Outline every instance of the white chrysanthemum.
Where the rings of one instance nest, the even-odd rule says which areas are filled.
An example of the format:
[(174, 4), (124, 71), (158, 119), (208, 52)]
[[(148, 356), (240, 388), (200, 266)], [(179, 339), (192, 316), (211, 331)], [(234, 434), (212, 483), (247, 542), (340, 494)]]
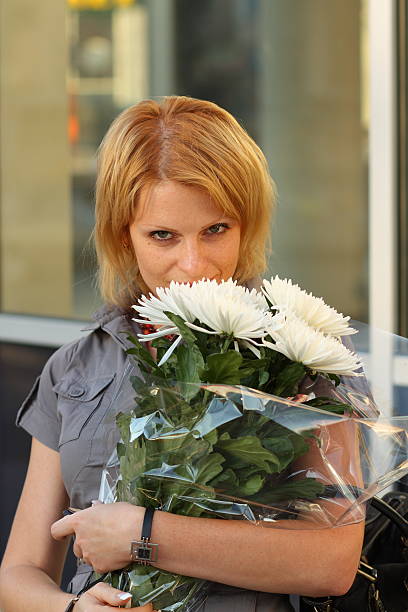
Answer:
[(189, 288), (189, 284), (184, 284), (172, 281), (168, 288), (159, 287), (156, 290), (157, 297), (153, 295), (141, 297), (137, 305), (131, 306), (143, 319), (134, 318), (135, 321), (141, 323), (148, 323), (161, 328), (160, 330), (155, 333), (146, 335), (143, 339), (150, 340), (154, 338), (169, 334), (178, 333), (178, 330), (174, 323), (163, 313), (168, 312), (178, 315), (186, 322), (193, 322), (196, 317), (189, 309), (185, 298), (186, 292)]
[[(201, 324), (206, 325), (213, 333), (231, 335), (237, 339), (247, 340), (264, 338), (266, 329), (270, 327), (275, 328), (282, 324), (280, 316), (272, 316), (262, 295), (257, 292), (238, 285), (236, 281), (229, 279), (220, 283), (213, 281), (201, 281), (193, 283), (185, 298), (191, 311)], [(202, 331), (208, 331), (196, 325), (189, 323), (189, 327)]]
[(269, 335), (274, 339), (276, 345), (264, 339), (263, 343), (270, 348), (283, 354), (293, 361), (302, 363), (313, 371), (346, 376), (357, 376), (362, 375), (354, 371), (362, 367), (356, 355), (350, 351), (337, 339), (326, 335), (312, 328), (294, 315), (289, 315), (284, 325), (278, 329), (270, 331)]
[[(171, 334), (179, 335), (179, 331), (164, 313), (171, 312), (180, 316), (191, 329), (211, 334), (230, 335), (252, 350), (259, 356), (259, 351), (250, 346), (256, 344), (255, 340), (261, 339), (271, 330), (277, 329), (283, 323), (283, 318), (279, 315), (274, 316), (269, 312), (266, 301), (262, 294), (238, 285), (236, 281), (229, 279), (220, 283), (214, 280), (203, 280), (195, 282), (190, 285), (172, 282), (168, 288), (160, 288), (156, 290), (157, 296), (143, 297), (139, 301), (139, 305), (132, 306), (144, 319), (133, 319), (138, 322), (147, 322), (160, 327), (159, 331), (139, 337), (141, 341), (147, 341), (164, 335)], [(161, 364), (165, 362), (180, 340), (179, 337), (162, 359)]]
[(274, 307), (278, 306), (302, 319), (310, 326), (330, 336), (339, 337), (356, 333), (356, 330), (349, 326), (350, 317), (345, 317), (334, 309), (326, 304), (322, 298), (318, 298), (300, 288), (297, 284), (293, 284), (290, 279), (282, 279), (276, 276), (269, 281), (264, 279), (262, 290)]

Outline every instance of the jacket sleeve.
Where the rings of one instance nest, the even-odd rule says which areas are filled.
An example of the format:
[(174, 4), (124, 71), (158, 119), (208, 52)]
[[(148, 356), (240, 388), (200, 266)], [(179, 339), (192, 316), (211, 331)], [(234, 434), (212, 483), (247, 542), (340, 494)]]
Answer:
[(25, 429), (28, 433), (53, 450), (58, 450), (60, 437), (61, 425), (60, 418), (57, 411), (57, 396), (53, 388), (65, 370), (75, 347), (75, 343), (73, 343), (62, 347), (53, 354), (45, 365), (41, 375), (37, 377), (28, 395), (17, 412), (16, 421), (16, 425)]

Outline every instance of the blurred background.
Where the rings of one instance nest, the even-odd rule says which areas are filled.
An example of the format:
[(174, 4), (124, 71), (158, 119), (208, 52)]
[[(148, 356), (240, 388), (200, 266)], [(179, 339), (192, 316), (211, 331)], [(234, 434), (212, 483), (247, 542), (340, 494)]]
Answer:
[[(96, 151), (112, 119), (126, 107), (148, 97), (177, 94), (212, 100), (231, 112), (265, 151), (280, 198), (273, 229), (273, 251), (268, 272), (287, 276), (351, 317), (406, 336), (408, 327), (407, 293), (408, 279), (407, 263), (406, 118), (407, 0), (87, 0), (0, 0), (0, 395), (3, 404), (0, 414), (0, 488), (9, 492), (0, 510), (0, 556), (26, 466), (29, 436), (13, 427), (16, 409), (54, 348), (77, 336), (101, 301), (95, 288), (95, 259), (90, 237), (93, 221)], [(389, 383), (403, 399), (408, 382), (406, 357), (389, 353)], [(394, 357), (399, 359), (396, 377), (390, 374)]]
[(1, 285), (0, 304), (2, 312), (88, 320), (99, 301), (94, 287), (95, 259), (88, 241), (93, 226), (95, 151), (112, 120), (123, 109), (147, 97), (178, 94), (213, 100), (231, 112), (265, 151), (279, 194), (279, 206), (274, 225), (274, 251), (269, 270), (289, 276), (343, 311), (367, 322), (369, 314), (368, 241), (368, 191), (370, 114), (368, 26), (368, 0), (199, 0), (75, 0), (63, 1), (2, 0), (1, 107)]

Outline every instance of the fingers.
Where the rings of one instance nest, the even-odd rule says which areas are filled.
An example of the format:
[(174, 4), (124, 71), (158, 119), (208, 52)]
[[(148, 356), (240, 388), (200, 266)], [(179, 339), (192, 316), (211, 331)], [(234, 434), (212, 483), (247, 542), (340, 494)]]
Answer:
[[(78, 509), (74, 509), (74, 512), (53, 523), (51, 526), (51, 534), (53, 538), (57, 540), (63, 540), (66, 536), (75, 534), (75, 529), (77, 518), (80, 514), (88, 512), (89, 508), (82, 510)], [(92, 507), (103, 503), (98, 500), (92, 500)]]
[[(84, 511), (75, 509), (75, 513), (67, 516), (55, 522), (51, 526), (51, 534), (54, 539), (59, 540), (63, 540), (66, 536), (75, 534), (74, 522), (76, 514)], [(96, 500), (92, 500), (91, 507), (103, 504), (103, 502)]]
[(89, 612), (103, 607), (103, 609), (108, 609), (107, 606), (114, 608), (125, 608), (141, 612), (155, 612), (151, 603), (141, 606), (131, 607), (131, 594), (117, 589), (105, 583), (101, 582), (92, 587), (81, 596), (74, 609), (80, 612)]
[(69, 515), (55, 522), (51, 526), (51, 534), (54, 539), (59, 540), (63, 540), (66, 536), (71, 535), (75, 533), (74, 524), (75, 519), (74, 515)]
[(309, 396), (305, 394), (296, 394), (298, 395), (286, 397), (287, 400), (290, 400), (295, 402), (300, 403), (306, 400)]
[(294, 399), (295, 402), (299, 402), (300, 403), (308, 399), (308, 395), (306, 394), (297, 394)]
[(129, 607), (129, 603), (131, 602), (131, 594), (117, 589), (105, 583), (101, 582), (94, 586), (81, 596), (80, 601), (84, 598), (83, 602), (89, 595), (96, 599), (99, 603), (106, 604), (115, 607)]
[(73, 552), (75, 556), (79, 559), (81, 559), (83, 558), (83, 554), (82, 550), (75, 540), (74, 543), (73, 548)]

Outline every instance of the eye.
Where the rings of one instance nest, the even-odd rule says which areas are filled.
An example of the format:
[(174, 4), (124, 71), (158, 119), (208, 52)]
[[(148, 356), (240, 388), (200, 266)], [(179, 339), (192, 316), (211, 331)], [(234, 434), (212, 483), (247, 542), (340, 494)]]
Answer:
[(227, 223), (220, 223), (213, 225), (206, 230), (210, 234), (219, 234), (224, 233), (227, 229), (228, 231), (229, 227)]
[(150, 231), (150, 236), (156, 240), (161, 241), (167, 241), (173, 238), (173, 234), (171, 232), (163, 230), (159, 230), (151, 232)]

